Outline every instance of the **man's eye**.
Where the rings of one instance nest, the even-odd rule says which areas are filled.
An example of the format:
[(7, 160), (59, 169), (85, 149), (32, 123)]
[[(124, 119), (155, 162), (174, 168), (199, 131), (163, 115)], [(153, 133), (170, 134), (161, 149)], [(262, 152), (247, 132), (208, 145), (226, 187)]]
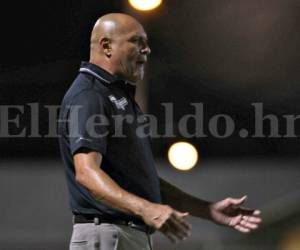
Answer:
[(148, 41), (141, 38), (140, 38), (136, 37), (138, 38), (133, 38), (129, 40), (130, 42), (135, 44), (139, 46), (146, 47), (144, 46), (148, 46)]
[(139, 42), (140, 44), (140, 39), (136, 38), (134, 38), (130, 40), (130, 42), (138, 44)]

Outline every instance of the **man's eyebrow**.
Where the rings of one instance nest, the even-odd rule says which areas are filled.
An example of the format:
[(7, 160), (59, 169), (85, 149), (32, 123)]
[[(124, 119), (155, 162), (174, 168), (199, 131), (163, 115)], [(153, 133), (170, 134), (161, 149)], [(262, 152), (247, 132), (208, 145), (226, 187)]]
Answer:
[(148, 37), (146, 36), (138, 35), (134, 35), (128, 39), (131, 39), (129, 40), (134, 39), (141, 39), (148, 42)]

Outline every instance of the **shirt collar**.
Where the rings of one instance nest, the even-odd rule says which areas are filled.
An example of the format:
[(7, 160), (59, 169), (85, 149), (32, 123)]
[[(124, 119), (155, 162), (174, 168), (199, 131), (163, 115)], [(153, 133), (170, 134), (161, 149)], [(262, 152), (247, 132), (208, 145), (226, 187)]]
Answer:
[(115, 85), (128, 92), (133, 97), (134, 97), (136, 88), (133, 84), (128, 81), (121, 79), (120, 79), (113, 75), (108, 72), (102, 68), (96, 65), (89, 62), (82, 62), (80, 67), (79, 72), (84, 73), (90, 74), (102, 82), (109, 85), (111, 84)]

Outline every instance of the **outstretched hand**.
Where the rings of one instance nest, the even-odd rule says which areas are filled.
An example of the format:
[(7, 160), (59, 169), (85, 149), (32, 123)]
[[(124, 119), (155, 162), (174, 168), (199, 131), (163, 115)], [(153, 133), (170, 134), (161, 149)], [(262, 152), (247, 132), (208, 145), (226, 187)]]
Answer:
[(261, 221), (260, 214), (261, 212), (258, 210), (241, 207), (241, 205), (246, 201), (247, 195), (239, 199), (231, 198), (227, 198), (221, 201), (211, 204), (209, 208), (210, 216), (212, 221), (219, 224), (231, 227), (240, 232), (244, 233), (248, 233), (253, 230), (257, 229), (262, 220)]

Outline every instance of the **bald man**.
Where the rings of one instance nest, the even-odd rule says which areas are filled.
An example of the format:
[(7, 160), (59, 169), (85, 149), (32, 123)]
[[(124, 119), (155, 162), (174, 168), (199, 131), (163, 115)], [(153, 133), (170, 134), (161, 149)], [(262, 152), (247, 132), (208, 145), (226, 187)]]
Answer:
[(238, 199), (228, 198), (216, 203), (205, 201), (187, 194), (159, 177), (156, 171), (148, 137), (138, 136), (136, 132), (139, 126), (147, 124), (146, 120), (134, 99), (135, 84), (143, 78), (145, 66), (150, 51), (146, 33), (140, 23), (129, 15), (113, 13), (103, 16), (96, 23), (91, 34), (90, 61), (82, 63), (77, 77), (66, 94), (61, 105), (59, 128), (61, 154), (64, 161), (70, 198), (70, 204), (73, 215), (73, 232), (70, 244), (70, 249), (132, 250), (152, 250), (151, 234), (157, 229), (173, 242), (186, 239), (190, 234), (191, 227), (186, 221), (186, 217), (190, 215), (210, 220), (216, 223), (228, 226), (246, 234), (257, 227), (260, 222), (259, 211), (240, 207), (247, 197)]

